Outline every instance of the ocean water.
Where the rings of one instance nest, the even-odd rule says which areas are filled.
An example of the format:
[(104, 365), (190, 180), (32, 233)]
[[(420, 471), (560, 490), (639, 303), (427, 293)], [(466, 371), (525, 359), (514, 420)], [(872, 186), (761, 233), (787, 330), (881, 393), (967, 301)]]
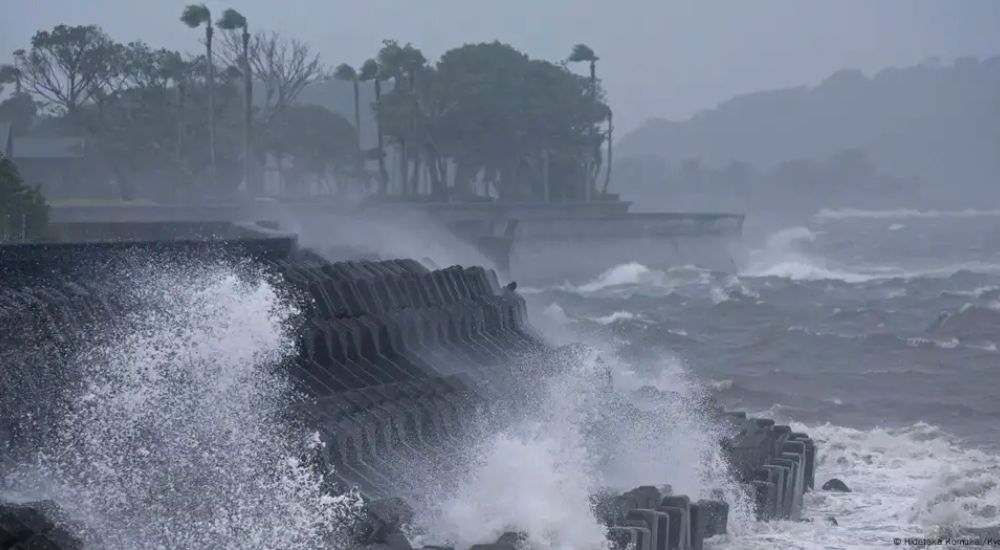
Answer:
[[(636, 260), (613, 267), (591, 281), (525, 290), (534, 324), (556, 344), (573, 344), (551, 365), (522, 365), (532, 389), (503, 422), (472, 420), (477, 436), (447, 456), (414, 466), (410, 489), (424, 494), (408, 533), (415, 544), (448, 543), (462, 546), (492, 542), (505, 531), (523, 531), (533, 549), (601, 549), (604, 534), (589, 505), (592, 493), (663, 483), (699, 499), (721, 490), (733, 505), (729, 534), (709, 541), (711, 549), (868, 548), (893, 545), (893, 539), (1000, 527), (1000, 211), (822, 211), (806, 223), (749, 239), (739, 274), (718, 273), (687, 266), (659, 272)], [(359, 503), (352, 497), (332, 499), (322, 493), (322, 476), (305, 463), (317, 444), (313, 435), (281, 414), (293, 397), (281, 366), (295, 350), (299, 308), (283, 289), (262, 275), (217, 265), (165, 264), (119, 274), (117, 300), (127, 314), (88, 329), (80, 341), (64, 342), (63, 367), (78, 375), (64, 393), (35, 396), (51, 407), (55, 421), (19, 464), (3, 473), (0, 497), (17, 500), (54, 499), (83, 524), (92, 547), (197, 549), (337, 548)], [(854, 490), (849, 494), (815, 492), (806, 496), (805, 522), (756, 523), (746, 499), (730, 479), (716, 443), (719, 433), (699, 407), (707, 395), (731, 408), (778, 419), (812, 435), (819, 445), (817, 484), (838, 476)]]
[[(806, 496), (806, 522), (738, 523), (730, 536), (711, 542), (715, 548), (867, 548), (894, 545), (892, 539), (1000, 529), (1000, 211), (823, 210), (801, 225), (774, 231), (750, 243), (738, 274), (715, 273), (687, 266), (659, 272), (646, 267), (641, 260), (611, 268), (591, 282), (527, 289), (534, 316), (550, 335), (607, 342), (610, 351), (637, 379), (655, 378), (666, 362), (730, 408), (775, 418), (813, 436), (820, 446), (816, 487), (836, 476), (854, 490), (848, 494), (816, 492)], [(837, 525), (824, 521), (834, 515)]]

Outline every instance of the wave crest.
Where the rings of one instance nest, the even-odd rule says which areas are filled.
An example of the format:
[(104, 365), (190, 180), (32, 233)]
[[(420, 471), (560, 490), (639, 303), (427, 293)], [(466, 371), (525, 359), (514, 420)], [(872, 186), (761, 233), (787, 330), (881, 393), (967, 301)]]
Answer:
[(902, 219), (925, 218), (964, 218), (987, 217), (1000, 217), (1000, 210), (979, 210), (975, 209), (953, 210), (927, 210), (905, 209), (871, 210), (850, 208), (843, 209), (821, 209), (813, 218), (822, 222), (826, 221), (852, 219)]

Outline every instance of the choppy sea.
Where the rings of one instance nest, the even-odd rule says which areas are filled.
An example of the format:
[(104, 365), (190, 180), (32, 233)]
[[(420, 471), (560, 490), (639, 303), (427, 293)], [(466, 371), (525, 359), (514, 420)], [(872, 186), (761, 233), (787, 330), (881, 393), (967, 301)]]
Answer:
[(583, 334), (595, 341), (608, 341), (632, 377), (655, 378), (665, 365), (694, 379), (729, 408), (773, 417), (811, 434), (821, 446), (816, 485), (836, 476), (854, 491), (846, 494), (817, 491), (806, 498), (808, 522), (750, 525), (714, 545), (729, 548), (867, 548), (894, 545), (894, 538), (933, 537), (983, 528), (997, 539), (1000, 511), (1000, 211), (823, 210), (804, 223), (750, 238), (738, 274), (715, 273), (688, 266), (662, 271), (648, 269), (641, 260), (614, 267), (588, 283), (527, 290), (536, 317), (548, 332), (570, 339)]
[[(523, 289), (536, 327), (555, 343), (578, 342), (567, 362), (532, 381), (535, 396), (501, 428), (491, 425), (466, 447), (413, 470), (414, 483), (425, 483), (410, 534), (414, 543), (491, 543), (503, 531), (523, 530), (534, 548), (599, 548), (605, 538), (588, 501), (596, 490), (665, 483), (696, 498), (722, 488), (734, 503), (730, 533), (707, 542), (714, 549), (863, 548), (894, 546), (894, 540), (982, 530), (997, 539), (1000, 511), (1000, 211), (838, 211), (821, 211), (802, 224), (749, 237), (737, 274), (680, 266), (663, 272), (645, 267), (642, 258), (611, 268), (590, 282)], [(1, 351), (5, 378), (47, 418), (31, 448), (15, 450), (0, 473), (0, 497), (15, 500), (54, 499), (78, 522), (94, 548), (248, 549), (335, 548), (345, 543), (342, 526), (358, 502), (323, 495), (320, 476), (301, 460), (319, 444), (314, 434), (287, 422), (282, 411), (292, 391), (279, 366), (295, 351), (300, 311), (274, 279), (224, 266), (154, 265), (117, 277), (116, 301), (127, 305), (127, 315), (82, 327), (65, 342), (21, 342)], [(816, 484), (839, 477), (853, 492), (807, 494), (804, 522), (756, 523), (725, 474), (712, 425), (688, 404), (707, 392), (728, 408), (776, 418), (812, 435), (820, 447)], [(29, 382), (42, 365), (53, 365), (66, 386), (58, 391)], [(647, 409), (637, 414), (631, 389), (651, 398)], [(615, 393), (601, 388), (610, 369)]]

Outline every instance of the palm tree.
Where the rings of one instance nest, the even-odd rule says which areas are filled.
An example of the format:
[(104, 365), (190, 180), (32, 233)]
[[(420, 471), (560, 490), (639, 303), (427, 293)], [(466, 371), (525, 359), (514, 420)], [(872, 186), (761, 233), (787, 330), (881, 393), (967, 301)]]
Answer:
[(335, 70), (333, 77), (336, 79), (352, 83), (354, 95), (354, 104), (355, 126), (357, 136), (357, 142), (359, 150), (361, 146), (361, 129), (359, 87), (359, 74), (354, 68), (347, 64), (340, 64)]
[[(584, 44), (576, 44), (573, 48), (568, 60), (570, 62), (585, 62), (589, 63), (590, 77), (590, 93), (593, 101), (597, 102), (597, 92), (596, 63), (599, 59), (591, 48)], [(585, 191), (585, 198), (589, 201), (591, 197), (592, 186), (592, 182), (588, 182)]]
[(176, 133), (175, 160), (178, 171), (183, 169), (183, 160), (185, 129), (185, 111), (186, 93), (189, 77), (193, 67), (193, 63), (185, 62), (178, 52), (170, 52), (161, 63), (161, 69), (168, 80), (172, 81), (177, 91), (176, 116)]
[(602, 195), (606, 195), (607, 193), (610, 182), (613, 158), (613, 138), (612, 134), (613, 130), (612, 117), (612, 111), (609, 105), (607, 108), (607, 122), (608, 126), (607, 135), (607, 142), (608, 146), (607, 155), (607, 164), (604, 183), (602, 191)]
[(211, 171), (210, 175), (211, 183), (214, 187), (216, 183), (215, 127), (214, 120), (214, 95), (215, 91), (214, 78), (214, 66), (212, 52), (212, 41), (214, 29), (212, 25), (211, 12), (204, 4), (192, 4), (185, 7), (180, 19), (185, 24), (191, 28), (196, 28), (204, 24), (205, 26), (207, 62), (208, 98), (208, 112)]
[(408, 43), (401, 46), (394, 40), (383, 40), (383, 46), (377, 54), (377, 62), (384, 77), (393, 79), (393, 93), (401, 95), (409, 106), (409, 129), (400, 128), (395, 137), (399, 147), (400, 185), (400, 193), (409, 194), (414, 186), (419, 167), (419, 157), (415, 156), (413, 178), (409, 173), (410, 157), (416, 137), (416, 79), (417, 73), (427, 61), (422, 52)]
[(377, 140), (377, 149), (379, 172), (379, 187), (378, 192), (383, 193), (387, 191), (388, 175), (385, 165), (384, 150), (384, 140), (382, 128), (381, 107), (381, 81), (384, 77), (378, 62), (374, 59), (367, 59), (362, 66), (357, 80), (364, 81), (373, 81), (374, 85), (376, 112)]
[(223, 30), (242, 30), (241, 37), (242, 41), (241, 66), (244, 78), (244, 135), (243, 168), (243, 184), (247, 190), (251, 189), (249, 180), (250, 170), (251, 140), (252, 126), (252, 72), (249, 60), (249, 48), (250, 36), (247, 19), (241, 14), (232, 8), (225, 10), (221, 18), (217, 21), (217, 25)]
[(21, 86), (21, 73), (15, 57), (15, 63), (11, 65), (0, 65), (0, 84), (13, 83), (15, 84), (15, 95), (20, 95), (22, 91)]

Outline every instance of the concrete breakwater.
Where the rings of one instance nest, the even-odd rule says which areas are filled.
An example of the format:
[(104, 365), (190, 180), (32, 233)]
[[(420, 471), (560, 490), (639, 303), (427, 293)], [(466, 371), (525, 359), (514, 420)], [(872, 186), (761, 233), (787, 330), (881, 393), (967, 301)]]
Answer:
[[(513, 285), (502, 286), (495, 273), (474, 266), (431, 270), (412, 260), (330, 262), (308, 252), (294, 249), (282, 257), (270, 246), (266, 255), (247, 253), (302, 300), (304, 321), (298, 332), (298, 351), (286, 367), (301, 396), (292, 407), (317, 432), (323, 444), (313, 460), (325, 474), (326, 490), (335, 493), (356, 489), (366, 500), (366, 509), (358, 518), (354, 536), (356, 545), (381, 548), (410, 548), (401, 530), (412, 514), (408, 503), (415, 499), (411, 465), (426, 460), (442, 461), (476, 433), (475, 418), (495, 415), (517, 397), (507, 390), (522, 373), (514, 365), (560, 355), (530, 327), (524, 301)], [(753, 497), (760, 519), (799, 518), (803, 493), (812, 486), (816, 447), (805, 434), (713, 406), (710, 415), (725, 428), (720, 442), (734, 475)], [(75, 276), (72, 269), (39, 269), (35, 258), (31, 277), (9, 277), (0, 282), (0, 322), (5, 330), (0, 342), (8, 348), (27, 338), (54, 343), (72, 339), (74, 332), (86, 331), (89, 320), (115, 314), (114, 294), (93, 277), (93, 266), (88, 266), (86, 280)], [(593, 496), (594, 510), (616, 544), (643, 549), (700, 549), (705, 538), (727, 532), (728, 504), (719, 497), (693, 500), (661, 484)], [(75, 543), (36, 516), (53, 514), (51, 505), (18, 506), (0, 505), (0, 548), (74, 548)], [(0, 466), (18, 458), (16, 449), (32, 438), (32, 426), (18, 422), (24, 409), (44, 419), (44, 402), (20, 403), (5, 400), (0, 435), (4, 439)], [(478, 548), (514, 548), (520, 540), (515, 524), (507, 536)], [(133, 243), (130, 254), (143, 252)]]

